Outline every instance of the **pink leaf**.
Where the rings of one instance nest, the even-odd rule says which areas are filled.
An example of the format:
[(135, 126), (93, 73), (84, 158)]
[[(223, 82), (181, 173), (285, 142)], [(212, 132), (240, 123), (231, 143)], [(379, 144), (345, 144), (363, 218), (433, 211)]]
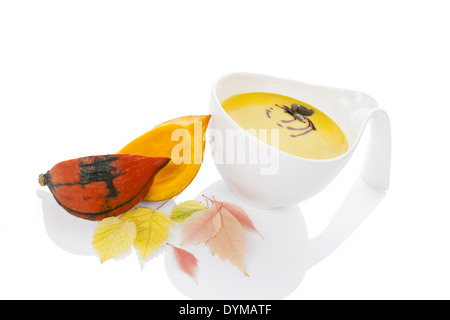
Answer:
[(218, 214), (221, 208), (221, 206), (218, 207), (215, 202), (211, 209), (206, 209), (195, 212), (184, 221), (181, 232), (182, 236), (181, 244), (183, 245), (196, 244), (207, 240), (215, 236), (220, 229), (221, 225), (221, 220)]
[(245, 230), (253, 232), (257, 234), (262, 238), (264, 237), (257, 231), (257, 230), (245, 211), (241, 208), (236, 205), (227, 202), (223, 202), (223, 208), (227, 209), (234, 217), (238, 220)]
[(175, 247), (169, 243), (166, 244), (170, 246), (173, 248), (174, 255), (176, 259), (178, 265), (181, 270), (188, 275), (198, 284), (196, 276), (197, 267), (197, 263), (198, 261), (193, 254), (183, 249)]
[(237, 219), (226, 209), (222, 208), (220, 211), (221, 227), (218, 233), (214, 237), (204, 243), (209, 247), (212, 254), (217, 254), (223, 260), (227, 260), (232, 264), (238, 267), (244, 274), (248, 276), (245, 265), (245, 253), (247, 252), (246, 239), (244, 232), (244, 229)]

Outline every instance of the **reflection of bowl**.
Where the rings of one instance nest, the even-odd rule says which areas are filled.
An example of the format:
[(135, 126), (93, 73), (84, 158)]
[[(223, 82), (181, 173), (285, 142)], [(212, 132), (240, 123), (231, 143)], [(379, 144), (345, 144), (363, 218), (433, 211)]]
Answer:
[[(243, 73), (234, 73), (220, 78), (213, 87), (210, 105), (211, 120), (209, 132), (214, 159), (219, 173), (231, 189), (239, 198), (256, 207), (268, 209), (293, 205), (311, 197), (319, 192), (333, 180), (351, 157), (370, 118), (379, 119), (377, 128), (380, 132), (373, 142), (370, 165), (365, 169), (364, 177), (372, 181), (366, 181), (381, 188), (387, 188), (390, 158), (390, 139), (389, 122), (385, 112), (378, 108), (376, 102), (368, 95), (358, 92), (314, 85), (262, 75)], [(339, 157), (323, 160), (304, 159), (281, 151), (268, 145), (245, 131), (229, 116), (221, 106), (221, 102), (233, 95), (246, 92), (271, 92), (291, 97), (315, 106), (320, 106), (321, 110), (335, 121), (347, 137), (349, 144), (349, 150)], [(258, 147), (256, 148), (240, 148), (242, 143)], [(239, 163), (235, 160), (238, 153), (244, 161)], [(263, 159), (263, 155), (270, 155), (269, 159)]]
[[(246, 233), (247, 241), (246, 267), (249, 277), (245, 276), (238, 268), (226, 261), (222, 261), (217, 255), (213, 256), (204, 244), (191, 245), (181, 247), (192, 253), (198, 259), (197, 284), (177, 266), (172, 250), (168, 250), (165, 256), (166, 271), (172, 283), (187, 297), (195, 299), (280, 299), (284, 298), (294, 291), (300, 284), (308, 269), (327, 257), (343, 243), (358, 227), (380, 202), (384, 198), (385, 192), (373, 188), (358, 178), (329, 224), (321, 234), (315, 238), (308, 240), (308, 231), (304, 219), (303, 214), (298, 206), (285, 207), (274, 210), (265, 210), (252, 207), (240, 200), (234, 195), (223, 181), (216, 182), (205, 188), (195, 200), (203, 201), (202, 195), (214, 196), (219, 200), (233, 203), (241, 207), (246, 211), (258, 230), (263, 235), (264, 239), (253, 233)], [(173, 238), (172, 244), (179, 245), (181, 237), (180, 225), (176, 225), (171, 231)]]
[[(307, 251), (308, 239), (306, 225), (300, 210), (299, 206), (292, 206), (270, 211), (261, 209), (252, 208), (236, 198), (224, 182), (221, 180), (210, 185), (199, 194), (196, 201), (204, 201), (201, 195), (216, 196), (218, 200), (230, 202), (240, 206), (246, 211), (258, 230), (263, 235), (264, 239), (254, 233), (246, 232), (247, 242), (246, 267), (249, 277), (245, 276), (239, 269), (228, 261), (222, 261), (218, 255), (212, 255), (207, 246), (203, 244), (191, 245), (180, 247), (190, 252), (198, 259), (197, 284), (188, 276), (181, 272), (171, 250), (167, 251), (165, 257), (166, 270), (171, 281), (182, 293), (193, 299), (282, 299), (295, 290), (301, 282), (308, 267)], [(180, 228), (173, 228), (174, 238), (173, 245), (178, 245), (181, 235)]]

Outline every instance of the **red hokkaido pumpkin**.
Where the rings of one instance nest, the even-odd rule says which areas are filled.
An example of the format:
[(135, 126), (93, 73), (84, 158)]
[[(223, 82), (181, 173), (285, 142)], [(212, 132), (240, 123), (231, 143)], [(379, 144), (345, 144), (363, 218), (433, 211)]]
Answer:
[(71, 214), (84, 219), (97, 221), (106, 217), (117, 216), (129, 210), (139, 203), (149, 191), (155, 177), (159, 170), (166, 166), (170, 159), (165, 157), (150, 157), (127, 154), (111, 154), (85, 157), (64, 161), (57, 164), (46, 173), (39, 176), (40, 185), (47, 185), (58, 204)]

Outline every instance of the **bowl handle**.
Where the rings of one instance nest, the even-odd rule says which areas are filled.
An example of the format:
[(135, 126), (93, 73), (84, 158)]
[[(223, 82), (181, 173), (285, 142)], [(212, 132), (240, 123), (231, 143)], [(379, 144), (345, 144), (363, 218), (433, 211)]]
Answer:
[(365, 123), (365, 128), (369, 122), (371, 126), (371, 134), (366, 157), (360, 176), (357, 179), (339, 208), (324, 231), (316, 237), (310, 240), (309, 247), (309, 267), (313, 266), (327, 257), (343, 243), (359, 226), (370, 214), (381, 201), (384, 197), (389, 186), (391, 154), (391, 134), (389, 117), (385, 111), (381, 109), (374, 109), (367, 117)]
[(362, 178), (366, 183), (374, 188), (381, 190), (385, 190), (389, 189), (391, 153), (391, 133), (389, 117), (384, 110), (377, 108), (369, 114), (368, 121), (370, 120), (371, 128), (371, 137), (361, 175)]

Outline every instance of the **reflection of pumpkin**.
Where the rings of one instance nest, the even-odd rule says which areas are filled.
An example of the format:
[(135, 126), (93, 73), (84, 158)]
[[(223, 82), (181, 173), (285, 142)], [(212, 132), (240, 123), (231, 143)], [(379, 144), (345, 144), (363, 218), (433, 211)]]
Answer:
[[(170, 199), (182, 192), (192, 181), (197, 174), (201, 166), (205, 145), (204, 136), (210, 119), (210, 115), (204, 115), (200, 116), (185, 116), (164, 122), (154, 128), (131, 142), (118, 152), (123, 153), (157, 157), (171, 157), (172, 151), (181, 141), (172, 141), (172, 135), (176, 129), (185, 129), (190, 133), (191, 141), (191, 159), (190, 163), (184, 163), (176, 164), (171, 160), (166, 167), (161, 170), (155, 178), (150, 192), (145, 196), (144, 200), (149, 201), (160, 201)], [(199, 141), (201, 138), (201, 162), (195, 157), (196, 145), (195, 141)], [(197, 120), (201, 125), (201, 137), (194, 136), (195, 123)]]

